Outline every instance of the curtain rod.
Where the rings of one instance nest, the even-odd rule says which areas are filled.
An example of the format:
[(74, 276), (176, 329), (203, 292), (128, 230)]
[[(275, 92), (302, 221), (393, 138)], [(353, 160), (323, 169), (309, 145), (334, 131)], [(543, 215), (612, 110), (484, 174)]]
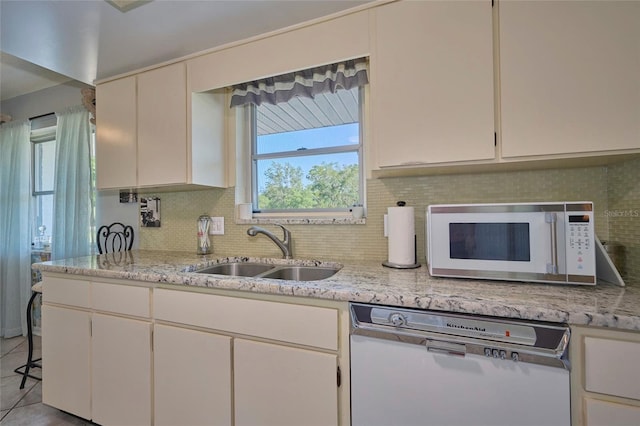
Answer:
[(29, 120), (32, 120), (41, 118), (46, 117), (51, 115), (55, 115), (55, 113), (53, 112), (51, 113), (43, 114), (35, 116), (29, 118)]

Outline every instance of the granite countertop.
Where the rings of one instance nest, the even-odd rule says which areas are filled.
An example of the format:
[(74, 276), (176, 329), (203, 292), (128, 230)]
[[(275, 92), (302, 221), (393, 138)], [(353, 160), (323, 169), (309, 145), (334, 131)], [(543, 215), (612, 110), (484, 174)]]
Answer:
[(219, 255), (199, 256), (184, 252), (152, 251), (135, 250), (130, 252), (82, 257), (34, 264), (33, 268), (43, 271), (97, 277), (133, 280), (184, 286), (193, 286), (271, 294), (368, 303), (510, 318), (606, 327), (640, 331), (640, 283), (627, 283), (626, 288), (604, 283), (593, 286), (578, 286), (441, 278), (431, 277), (425, 265), (417, 269), (399, 270), (384, 267), (378, 262), (348, 262), (332, 277), (318, 281), (290, 281), (260, 278), (233, 277), (193, 273), (198, 269), (214, 264), (232, 261), (257, 261), (278, 264), (299, 264), (323, 266), (340, 265), (336, 263), (311, 260), (264, 259), (241, 257), (223, 257)]

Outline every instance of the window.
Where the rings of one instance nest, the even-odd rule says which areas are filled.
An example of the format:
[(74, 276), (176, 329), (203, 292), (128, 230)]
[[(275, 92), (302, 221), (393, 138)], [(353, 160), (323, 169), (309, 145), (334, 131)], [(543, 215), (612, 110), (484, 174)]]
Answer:
[[(32, 249), (48, 251), (52, 246), (54, 219), (54, 207), (56, 197), (68, 197), (64, 200), (57, 200), (61, 204), (56, 206), (56, 223), (60, 223), (61, 218), (76, 224), (84, 223), (84, 219), (76, 216), (65, 219), (65, 209), (72, 205), (78, 200), (82, 205), (78, 210), (82, 209), (82, 215), (87, 211), (88, 216), (87, 223), (87, 239), (89, 247), (95, 248), (95, 226), (94, 222), (96, 193), (95, 188), (95, 131), (91, 128), (88, 153), (90, 158), (89, 187), (89, 197), (92, 198), (85, 203), (89, 210), (84, 207), (84, 196), (79, 197), (77, 191), (68, 189), (76, 183), (68, 183), (65, 188), (69, 192), (55, 190), (56, 169), (56, 161), (61, 161), (56, 156), (57, 145), (56, 134), (59, 125), (58, 116), (53, 113), (31, 119), (31, 132), (30, 136), (32, 152), (31, 161), (31, 178), (32, 196), (30, 217)], [(74, 167), (80, 167), (77, 163), (71, 162)], [(64, 225), (65, 232), (69, 231), (68, 226)], [(68, 112), (64, 111), (63, 116), (67, 116)]]
[[(361, 122), (364, 86), (368, 83), (367, 58), (358, 58), (240, 84), (233, 86), (231, 106), (249, 105), (251, 129), (251, 199), (254, 213), (347, 213), (350, 207), (364, 204), (363, 151)], [(244, 182), (238, 181), (237, 185), (244, 188)]]
[(350, 206), (363, 203), (362, 148), (360, 120), (361, 88), (356, 88), (318, 95), (313, 98), (294, 98), (287, 102), (254, 106), (252, 148), (252, 199), (254, 212), (299, 212), (310, 211), (347, 212)]
[(42, 127), (42, 122), (50, 124), (51, 116), (46, 116), (45, 120), (39, 121), (35, 119), (32, 123), (31, 139), (32, 145), (32, 202), (31, 239), (33, 248), (49, 248), (51, 244), (51, 239), (53, 224), (54, 175), (56, 143), (55, 137), (56, 133), (55, 116), (53, 116), (54, 125)]

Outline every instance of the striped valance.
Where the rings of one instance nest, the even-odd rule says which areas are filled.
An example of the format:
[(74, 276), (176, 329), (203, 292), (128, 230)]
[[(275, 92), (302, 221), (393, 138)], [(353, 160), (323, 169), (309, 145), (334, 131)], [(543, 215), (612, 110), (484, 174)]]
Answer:
[(368, 84), (367, 63), (366, 57), (313, 68), (240, 84), (233, 86), (233, 92), (230, 107), (252, 103), (258, 105), (264, 103), (275, 104), (288, 101), (297, 96), (312, 98), (317, 94), (330, 92), (335, 93), (339, 88), (350, 89)]

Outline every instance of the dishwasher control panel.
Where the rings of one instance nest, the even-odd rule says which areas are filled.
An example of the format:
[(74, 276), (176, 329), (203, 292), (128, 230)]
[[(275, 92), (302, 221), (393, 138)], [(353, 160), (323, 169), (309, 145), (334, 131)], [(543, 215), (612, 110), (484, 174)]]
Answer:
[(519, 361), (519, 356), (518, 352), (513, 351), (509, 352), (504, 349), (485, 347), (484, 352), (485, 356), (504, 360), (508, 358), (514, 361)]
[(463, 356), (472, 354), (489, 357), (497, 360), (552, 365), (568, 369), (567, 350), (570, 333), (568, 326), (537, 322), (513, 321), (497, 318), (376, 305), (350, 303), (352, 325), (351, 335), (362, 335), (424, 346), (429, 352)]

